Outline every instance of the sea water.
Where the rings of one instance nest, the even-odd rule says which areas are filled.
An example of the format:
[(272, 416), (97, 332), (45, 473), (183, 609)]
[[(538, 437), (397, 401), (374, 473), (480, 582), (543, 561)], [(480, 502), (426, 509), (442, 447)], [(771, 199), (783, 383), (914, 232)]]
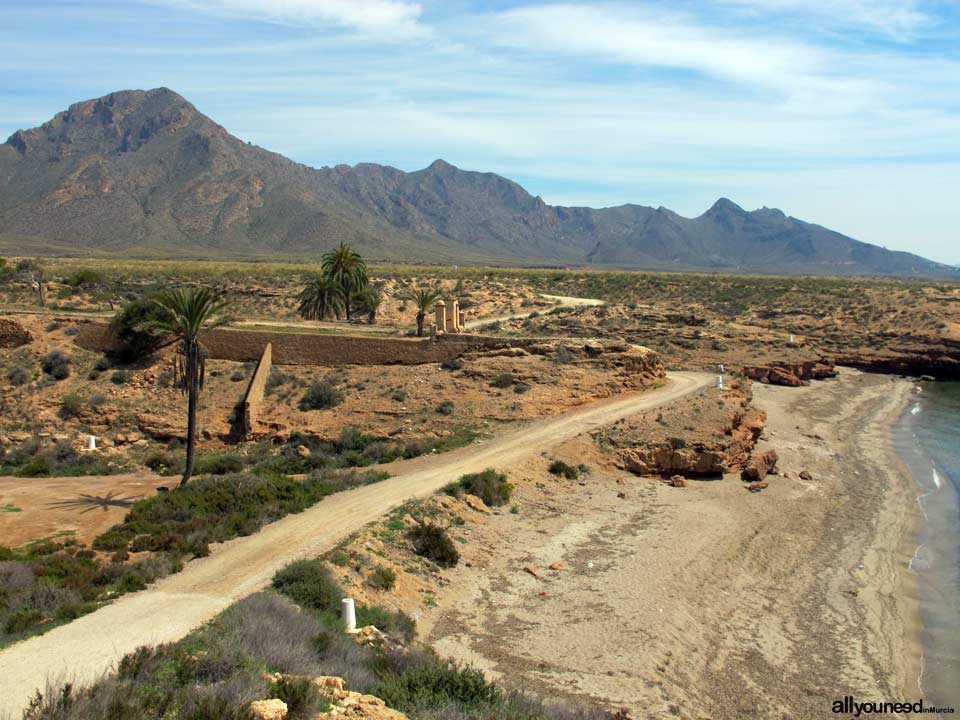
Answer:
[(960, 709), (960, 382), (918, 383), (906, 412), (895, 430), (897, 450), (909, 468), (918, 486), (917, 502), (923, 517), (917, 548), (910, 562), (910, 570), (916, 575), (919, 592), (923, 653), (921, 674), (918, 683), (928, 703)]

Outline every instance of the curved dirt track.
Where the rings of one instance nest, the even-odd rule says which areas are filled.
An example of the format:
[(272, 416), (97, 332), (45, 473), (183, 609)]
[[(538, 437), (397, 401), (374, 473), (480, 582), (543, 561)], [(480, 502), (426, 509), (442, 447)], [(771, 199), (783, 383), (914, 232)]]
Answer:
[(670, 382), (655, 390), (618, 396), (529, 424), (491, 440), (448, 453), (397, 463), (397, 475), (383, 482), (330, 496), (310, 509), (270, 524), (254, 535), (230, 541), (216, 548), (210, 556), (190, 562), (182, 572), (158, 582), (153, 588), (127, 596), (91, 614), (0, 651), (0, 713), (20, 713), (36, 689), (50, 680), (88, 684), (111, 669), (122, 656), (142, 645), (176, 641), (226, 608), (233, 602), (268, 585), (274, 572), (295, 559), (316, 556), (332, 548), (339, 540), (408, 500), (428, 496), (459, 476), (491, 466), (506, 469), (521, 459), (541, 452), (582, 433), (643, 410), (666, 404), (709, 385), (713, 376), (700, 373), (675, 372), (668, 375)]

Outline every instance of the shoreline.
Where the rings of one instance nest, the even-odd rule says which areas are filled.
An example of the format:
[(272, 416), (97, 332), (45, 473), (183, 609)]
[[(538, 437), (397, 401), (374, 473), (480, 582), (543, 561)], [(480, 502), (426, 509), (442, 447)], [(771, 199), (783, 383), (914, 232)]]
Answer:
[[(761, 494), (746, 493), (738, 477), (691, 482), (688, 489), (669, 488), (655, 479), (635, 477), (614, 469), (588, 436), (565, 444), (555, 456), (597, 466), (587, 486), (537, 488), (534, 482), (518, 482), (521, 522), (497, 511), (470, 531), (464, 557), (471, 564), (450, 574), (419, 622), (425, 638), (441, 655), (472, 664), (494, 678), (547, 697), (592, 700), (612, 709), (626, 707), (643, 717), (759, 716), (824, 717), (832, 701), (849, 693), (861, 700), (918, 700), (921, 628), (915, 575), (908, 571), (921, 521), (913, 478), (894, 450), (893, 428), (904, 411), (913, 382), (842, 369), (840, 378), (799, 389), (755, 385), (755, 406), (768, 410), (768, 424), (757, 450), (777, 449), (782, 473)], [(524, 566), (547, 567), (552, 561), (564, 568), (538, 579), (523, 571)], [(515, 469), (518, 480), (535, 479), (542, 469), (535, 462)], [(804, 468), (814, 475), (812, 482), (796, 478)]]

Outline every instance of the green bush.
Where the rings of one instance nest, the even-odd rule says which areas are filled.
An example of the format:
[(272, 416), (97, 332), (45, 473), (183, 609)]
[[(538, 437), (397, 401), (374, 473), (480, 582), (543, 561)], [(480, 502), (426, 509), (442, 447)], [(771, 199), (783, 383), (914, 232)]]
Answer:
[(389, 590), (395, 587), (397, 576), (395, 571), (381, 564), (377, 564), (373, 570), (369, 579), (369, 583), (374, 587), (383, 590)]
[(29, 382), (31, 378), (30, 370), (24, 367), (18, 366), (8, 370), (6, 376), (8, 381), (12, 386), (17, 387), (22, 386)]
[(415, 554), (428, 559), (442, 567), (449, 568), (456, 566), (459, 561), (460, 555), (446, 529), (440, 526), (422, 522), (407, 530), (407, 537), (411, 541)]
[(278, 571), (273, 577), (272, 586), (278, 591), (286, 595), (299, 605), (316, 610), (339, 613), (342, 599), (344, 595), (342, 588), (336, 582), (322, 561), (318, 559), (296, 561)]
[(407, 398), (407, 392), (405, 388), (401, 387), (397, 387), (392, 390), (390, 396), (393, 401), (398, 402), (404, 402)]
[(548, 472), (554, 475), (564, 477), (571, 480), (579, 478), (580, 474), (580, 470), (577, 466), (572, 466), (561, 460), (554, 460), (548, 468)]
[(455, 357), (453, 358), (444, 359), (441, 363), (441, 368), (450, 371), (459, 370), (463, 368), (463, 361), (459, 358)]
[(127, 303), (116, 314), (112, 324), (113, 330), (122, 347), (118, 354), (123, 362), (134, 362), (150, 355), (162, 345), (165, 339), (157, 330), (156, 325), (168, 319), (168, 312), (153, 300), (153, 296), (145, 298), (138, 298)]
[(201, 475), (224, 475), (230, 473), (237, 473), (243, 470), (245, 466), (244, 459), (236, 455), (221, 453), (212, 453), (200, 456), (196, 459), (194, 469), (196, 474)]
[(404, 708), (441, 708), (453, 703), (465, 710), (482, 708), (499, 700), (499, 694), (494, 685), (487, 682), (482, 671), (476, 669), (460, 667), (451, 662), (436, 661), (413, 664), (397, 674), (390, 674), (384, 681), (378, 692), (379, 696), (391, 707)]
[(328, 409), (336, 406), (343, 402), (344, 396), (337, 386), (328, 380), (315, 381), (310, 385), (298, 404), (301, 411)]
[(121, 385), (129, 383), (132, 377), (131, 373), (129, 371), (120, 369), (122, 370), (115, 370), (111, 375), (110, 379), (113, 384), (117, 385)]
[(685, 448), (687, 444), (686, 440), (682, 438), (676, 437), (671, 437), (668, 441), (671, 447), (676, 450)]
[(513, 485), (508, 482), (506, 475), (489, 468), (480, 473), (469, 474), (462, 476), (456, 485), (465, 492), (479, 497), (489, 506), (498, 506), (506, 504), (512, 495)]
[(71, 359), (65, 354), (57, 349), (48, 353), (41, 362), (41, 367), (44, 373), (48, 374), (54, 379), (59, 381), (67, 378), (70, 374)]
[(443, 415), (452, 415), (455, 410), (455, 406), (453, 402), (449, 400), (445, 400), (440, 403), (436, 408), (436, 412)]
[(66, 420), (75, 418), (79, 416), (83, 410), (85, 403), (83, 399), (77, 393), (69, 393), (62, 398), (60, 407), (58, 413), (59, 417)]
[(497, 388), (504, 389), (512, 386), (514, 382), (514, 376), (510, 373), (499, 373), (491, 381), (491, 386)]

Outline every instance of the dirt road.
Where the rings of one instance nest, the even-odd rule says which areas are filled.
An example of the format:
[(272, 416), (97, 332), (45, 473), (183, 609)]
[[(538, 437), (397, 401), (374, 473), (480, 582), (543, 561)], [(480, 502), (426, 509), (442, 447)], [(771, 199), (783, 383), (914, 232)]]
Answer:
[(36, 690), (50, 680), (90, 683), (114, 666), (121, 657), (142, 645), (176, 641), (220, 612), (231, 603), (266, 586), (277, 569), (298, 558), (316, 556), (333, 547), (342, 538), (411, 498), (425, 497), (465, 473), (492, 467), (507, 469), (524, 458), (539, 453), (591, 429), (650, 408), (659, 406), (710, 385), (712, 375), (678, 372), (669, 374), (670, 383), (645, 393), (634, 393), (594, 403), (564, 414), (528, 424), (495, 439), (438, 456), (420, 458), (397, 465), (399, 474), (383, 482), (334, 495), (308, 510), (273, 523), (252, 536), (237, 539), (219, 546), (210, 556), (190, 562), (182, 572), (163, 580), (148, 590), (127, 596), (96, 612), (0, 652), (0, 712), (18, 713)]
[[(549, 309), (564, 307), (598, 306), (607, 304), (604, 300), (589, 298), (583, 298), (542, 294), (541, 297), (555, 302), (554, 307)], [(529, 317), (534, 312), (543, 312), (538, 310), (534, 309), (512, 314), (495, 317), (485, 317), (469, 321), (465, 325), (466, 330), (476, 329), (488, 324), (509, 320)]]

